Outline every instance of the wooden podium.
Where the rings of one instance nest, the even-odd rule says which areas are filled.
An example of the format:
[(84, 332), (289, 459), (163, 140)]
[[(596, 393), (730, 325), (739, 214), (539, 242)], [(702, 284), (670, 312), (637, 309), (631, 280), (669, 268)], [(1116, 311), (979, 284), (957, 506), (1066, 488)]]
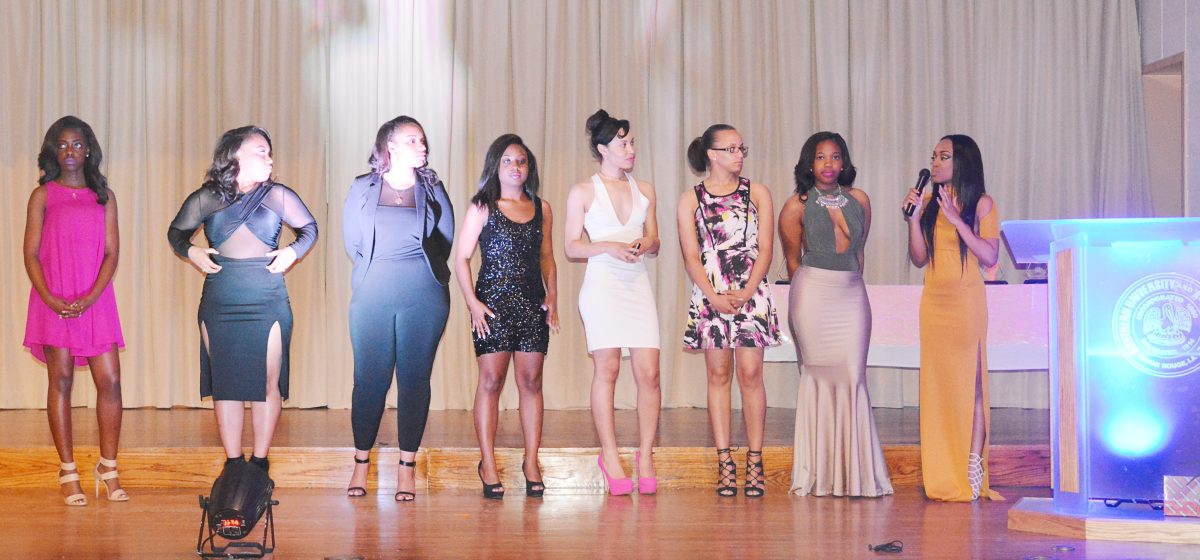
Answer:
[(1023, 498), (1008, 513), (1008, 528), (1077, 538), (1200, 544), (1200, 519), (1164, 517), (1161, 510), (1164, 475), (1200, 475), (1200, 218), (1006, 221), (1001, 231), (1016, 264), (1046, 263), (1049, 268), (1052, 499)]

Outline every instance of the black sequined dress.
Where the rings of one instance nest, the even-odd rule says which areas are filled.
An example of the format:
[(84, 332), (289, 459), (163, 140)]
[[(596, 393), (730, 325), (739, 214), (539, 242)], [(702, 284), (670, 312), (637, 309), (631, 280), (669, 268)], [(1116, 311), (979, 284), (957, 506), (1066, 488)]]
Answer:
[(490, 334), (482, 338), (476, 333), (474, 340), (476, 356), (497, 352), (547, 352), (549, 336), (546, 313), (542, 308), (546, 295), (541, 273), (540, 253), (543, 236), (543, 218), (540, 198), (534, 197), (535, 215), (529, 222), (520, 223), (512, 221), (496, 208), (489, 211), (488, 219), (480, 234), (481, 265), (475, 287), (475, 296), (496, 314), (488, 320)]

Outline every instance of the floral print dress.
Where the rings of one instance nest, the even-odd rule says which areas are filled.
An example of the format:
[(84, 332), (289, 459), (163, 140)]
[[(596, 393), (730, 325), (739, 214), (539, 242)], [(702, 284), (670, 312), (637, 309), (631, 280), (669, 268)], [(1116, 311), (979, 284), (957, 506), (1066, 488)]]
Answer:
[[(759, 253), (758, 236), (758, 211), (750, 198), (750, 181), (740, 177), (737, 189), (728, 195), (716, 196), (708, 192), (702, 182), (693, 188), (698, 202), (695, 217), (701, 261), (709, 281), (717, 293), (742, 289), (748, 280)], [(771, 296), (769, 283), (764, 275), (754, 296), (733, 314), (722, 314), (715, 310), (699, 288), (693, 285), (687, 324), (682, 340), (686, 349), (709, 349), (776, 346), (780, 343), (778, 316)]]

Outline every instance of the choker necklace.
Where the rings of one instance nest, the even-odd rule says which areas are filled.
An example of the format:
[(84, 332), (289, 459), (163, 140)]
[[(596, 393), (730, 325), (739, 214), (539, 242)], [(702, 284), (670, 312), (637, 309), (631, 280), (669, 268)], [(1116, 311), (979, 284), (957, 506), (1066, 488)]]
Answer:
[(602, 180), (606, 180), (611, 181), (618, 182), (623, 180), (623, 177), (614, 178), (606, 176), (603, 172), (598, 171), (597, 174)]
[(839, 185), (834, 192), (824, 193), (817, 189), (820, 194), (816, 199), (816, 203), (826, 208), (835, 208), (839, 209), (845, 206), (848, 202), (848, 198), (844, 195), (842, 187)]

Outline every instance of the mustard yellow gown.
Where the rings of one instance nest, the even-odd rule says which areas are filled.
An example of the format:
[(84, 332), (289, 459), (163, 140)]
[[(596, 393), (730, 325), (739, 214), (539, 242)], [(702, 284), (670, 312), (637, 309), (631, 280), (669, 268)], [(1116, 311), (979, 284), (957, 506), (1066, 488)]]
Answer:
[[(975, 376), (977, 365), (981, 375), (985, 433), (990, 434), (990, 416), (987, 376), (987, 330), (988, 314), (984, 282), (977, 257), (967, 249), (965, 264), (960, 258), (958, 234), (954, 226), (939, 212), (934, 231), (934, 250), (926, 269), (920, 308), (920, 442), (922, 477), (926, 497), (936, 500), (962, 502), (971, 501), (972, 494), (967, 475), (975, 401)], [(978, 236), (988, 239), (999, 239), (998, 212), (994, 206), (989, 213), (977, 221)], [(995, 500), (1004, 498), (990, 489), (988, 475), (984, 477), (979, 496)], [(988, 448), (986, 438), (982, 456), (987, 466)]]

